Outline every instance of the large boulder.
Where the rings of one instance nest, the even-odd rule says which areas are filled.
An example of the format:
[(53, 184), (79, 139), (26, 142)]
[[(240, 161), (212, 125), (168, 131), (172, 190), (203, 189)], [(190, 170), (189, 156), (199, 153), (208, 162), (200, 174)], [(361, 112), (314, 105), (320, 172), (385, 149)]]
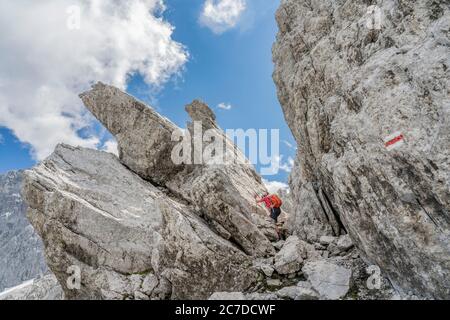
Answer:
[(183, 169), (183, 166), (174, 164), (170, 159), (170, 155), (177, 142), (171, 140), (172, 133), (179, 128), (169, 120), (138, 100), (115, 87), (106, 85), (99, 82), (89, 91), (79, 95), (85, 105), (92, 113), (116, 138), (118, 145), (119, 156), (122, 162), (129, 168), (145, 179), (150, 180), (157, 184), (164, 184), (167, 179)]
[(331, 299), (333, 300), (343, 298), (348, 292), (350, 288), (350, 282), (352, 273), (351, 270), (326, 260), (319, 260), (315, 261), (309, 261), (303, 266), (302, 271), (310, 283), (313, 289), (324, 299)]
[(280, 251), (276, 254), (274, 259), (275, 261), (274, 267), (277, 272), (282, 275), (291, 274), (295, 273), (300, 270), (304, 260), (307, 258), (307, 252), (305, 247), (305, 243), (296, 236), (290, 236), (286, 241)]
[(308, 231), (315, 235), (341, 235), (347, 233), (369, 261), (380, 266), (397, 288), (405, 292), (409, 291), (436, 298), (450, 298), (450, 175), (450, 103), (449, 99), (450, 11), (447, 1), (404, 1), (386, 0), (374, 7), (370, 1), (318, 0), (307, 1), (283, 0), (277, 14), (279, 32), (273, 51), (275, 66), (274, 78), (285, 117), (297, 141), (298, 153), (290, 184), (296, 206), (294, 221), (302, 223), (292, 229), (303, 238), (308, 237)]
[[(68, 299), (204, 299), (216, 291), (244, 291), (255, 281), (258, 272), (251, 267), (251, 259), (235, 245), (213, 232), (203, 220), (195, 214), (193, 208), (166, 191), (162, 191), (129, 170), (113, 154), (63, 145), (59, 145), (51, 156), (32, 170), (25, 172), (24, 195), (29, 205), (28, 218), (44, 241), (48, 265), (57, 278)], [(80, 286), (74, 288), (69, 280), (78, 269)]]
[(260, 194), (266, 190), (260, 177), (242, 153), (217, 125), (214, 113), (207, 105), (197, 100), (185, 107), (192, 120), (186, 130), (182, 130), (148, 106), (116, 88), (98, 82), (91, 90), (80, 95), (86, 106), (109, 131), (117, 138), (119, 149), (119, 157), (121, 162), (144, 179), (166, 188), (179, 197), (194, 205), (197, 212), (206, 219), (212, 228), (226, 238), (239, 244), (248, 255), (264, 256), (274, 252), (269, 240), (277, 237), (273, 224), (265, 219), (266, 214), (263, 208), (256, 206), (255, 195)]

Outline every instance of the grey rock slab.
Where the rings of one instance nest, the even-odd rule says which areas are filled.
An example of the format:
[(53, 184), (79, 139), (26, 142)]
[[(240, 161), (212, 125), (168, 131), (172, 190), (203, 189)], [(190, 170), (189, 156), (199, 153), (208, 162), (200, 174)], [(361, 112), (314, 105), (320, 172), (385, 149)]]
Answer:
[(267, 279), (266, 283), (269, 288), (274, 288), (281, 287), (282, 285), (282, 281), (278, 279)]
[[(251, 267), (251, 260), (231, 243), (217, 235), (189, 207), (161, 191), (129, 170), (112, 154), (88, 149), (59, 145), (50, 157), (31, 170), (25, 172), (24, 194), (29, 206), (28, 217), (38, 233), (43, 239), (48, 265), (58, 279), (68, 299), (141, 299), (145, 296), (149, 299), (185, 299), (206, 298), (215, 291), (246, 289), (256, 279), (257, 271)], [(81, 287), (78, 291), (67, 288), (68, 269), (72, 266), (80, 268)]]
[(342, 298), (347, 294), (350, 287), (350, 282), (352, 273), (351, 270), (325, 260), (317, 260), (319, 261), (306, 262), (302, 269), (303, 272), (307, 279), (311, 284), (312, 288), (320, 294), (321, 298), (326, 299), (338, 299)]
[(303, 262), (303, 259), (306, 258), (306, 250), (303, 242), (296, 236), (292, 236), (287, 239), (282, 248), (275, 256), (275, 260), (274, 267), (277, 272), (282, 275), (291, 274), (296, 272), (300, 270)]
[(320, 244), (328, 246), (330, 244), (336, 242), (337, 238), (332, 236), (321, 236), (319, 240)]
[(313, 290), (313, 289), (300, 286), (291, 286), (289, 287), (285, 287), (277, 291), (276, 293), (279, 297), (283, 299), (298, 300), (315, 300), (319, 299), (319, 294)]
[(263, 272), (267, 277), (271, 277), (272, 276), (274, 272), (274, 268), (271, 266), (267, 265), (263, 265), (260, 267)]
[(167, 179), (183, 169), (182, 165), (174, 164), (171, 160), (171, 153), (177, 141), (172, 141), (172, 133), (180, 129), (168, 119), (160, 115), (150, 107), (131, 96), (114, 87), (98, 82), (92, 89), (81, 94), (80, 97), (85, 105), (92, 113), (117, 139), (120, 161), (142, 177), (163, 185)]

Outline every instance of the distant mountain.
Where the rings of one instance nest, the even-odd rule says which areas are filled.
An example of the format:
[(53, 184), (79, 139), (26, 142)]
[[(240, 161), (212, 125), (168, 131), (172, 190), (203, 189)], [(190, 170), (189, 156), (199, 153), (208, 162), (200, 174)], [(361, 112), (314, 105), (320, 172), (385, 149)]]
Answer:
[(0, 291), (12, 287), (39, 276), (48, 272), (43, 253), (43, 246), (41, 240), (29, 223), (26, 217), (26, 205), (22, 199), (21, 195), (22, 171), (15, 171), (0, 176)]
[(5, 292), (0, 292), (0, 300), (62, 300), (64, 296), (61, 287), (58, 283), (56, 278), (53, 274), (49, 274), (37, 279), (28, 280), (19, 285), (4, 291)]

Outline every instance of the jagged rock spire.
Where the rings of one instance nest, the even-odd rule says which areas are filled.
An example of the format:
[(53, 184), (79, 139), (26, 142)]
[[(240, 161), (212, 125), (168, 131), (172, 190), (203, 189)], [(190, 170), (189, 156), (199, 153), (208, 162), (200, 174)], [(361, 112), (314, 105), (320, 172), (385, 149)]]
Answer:
[(207, 104), (206, 104), (200, 100), (194, 100), (191, 104), (187, 105), (185, 109), (188, 114), (193, 121), (198, 121), (202, 123), (205, 129), (214, 128), (218, 128), (216, 121), (216, 117), (213, 111), (209, 108)]

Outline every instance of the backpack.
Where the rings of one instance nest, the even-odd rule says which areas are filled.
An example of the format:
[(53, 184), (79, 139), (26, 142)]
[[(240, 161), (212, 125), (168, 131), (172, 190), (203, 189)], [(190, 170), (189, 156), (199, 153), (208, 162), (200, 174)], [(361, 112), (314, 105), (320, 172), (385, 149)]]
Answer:
[(270, 198), (271, 201), (273, 206), (276, 208), (280, 208), (282, 204), (282, 200), (276, 195), (271, 195)]

